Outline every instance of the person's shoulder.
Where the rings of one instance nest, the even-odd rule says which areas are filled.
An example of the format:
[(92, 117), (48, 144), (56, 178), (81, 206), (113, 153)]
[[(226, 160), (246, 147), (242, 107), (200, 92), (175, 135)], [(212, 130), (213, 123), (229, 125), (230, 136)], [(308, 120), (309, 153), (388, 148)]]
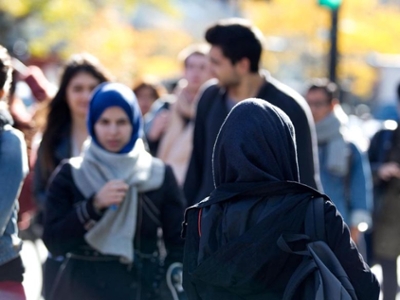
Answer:
[(396, 130), (399, 130), (397, 121), (392, 120), (387, 120), (383, 122), (382, 122), (379, 127), (371, 137), (370, 139), (369, 150), (374, 149), (381, 148), (383, 144), (387, 143), (391, 140), (393, 135)]
[(72, 169), (78, 167), (79, 164), (79, 167), (82, 160), (82, 158), (80, 157), (75, 157), (67, 159), (63, 159), (56, 168), (52, 174), (48, 182), (52, 182), (57, 176), (57, 180), (65, 181), (65, 180), (69, 181), (72, 177)]
[(211, 79), (207, 81), (200, 87), (200, 88), (198, 93), (200, 98), (199, 101), (213, 101), (216, 96), (220, 93), (221, 93), (221, 88), (218, 84), (218, 80), (216, 79)]
[(10, 158), (11, 156), (16, 157), (27, 156), (26, 149), (26, 143), (24, 138), (24, 134), (10, 125), (6, 125), (1, 133), (1, 140), (0, 147), (1, 145), (1, 150), (6, 157)]
[(294, 107), (302, 108), (304, 110), (309, 107), (307, 103), (303, 96), (292, 88), (278, 80), (266, 72), (265, 74), (266, 80), (266, 85), (265, 83), (266, 90), (273, 94), (274, 97), (276, 97), (276, 101), (281, 101), (279, 102), (285, 101), (279, 104), (288, 104)]
[(4, 140), (8, 143), (12, 143), (13, 145), (18, 144), (25, 143), (24, 136), (24, 134), (19, 130), (15, 128), (10, 125), (6, 125), (3, 130), (2, 133), (2, 139)]
[(392, 134), (396, 129), (397, 131), (399, 123), (393, 120), (387, 120), (382, 122), (378, 130), (377, 130), (373, 136), (378, 136), (386, 134)]
[(218, 85), (218, 80), (214, 79), (210, 79), (203, 84), (199, 90), (198, 94), (197, 95), (198, 99), (197, 110), (197, 115), (200, 115), (205, 114), (210, 110), (213, 105), (217, 103), (218, 96), (222, 94), (223, 93), (223, 89)]

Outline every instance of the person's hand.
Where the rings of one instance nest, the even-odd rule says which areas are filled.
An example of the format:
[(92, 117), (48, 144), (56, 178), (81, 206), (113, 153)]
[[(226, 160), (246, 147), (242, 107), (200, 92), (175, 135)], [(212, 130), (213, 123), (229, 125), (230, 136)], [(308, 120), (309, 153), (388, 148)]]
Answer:
[(54, 95), (51, 91), (52, 84), (48, 80), (45, 76), (43, 72), (39, 67), (35, 66), (27, 66), (27, 72), (25, 75), (24, 81), (27, 83), (30, 88), (35, 99), (39, 102), (50, 99)]
[(394, 177), (399, 178), (400, 178), (400, 168), (398, 164), (394, 162), (387, 162), (389, 163), (384, 163), (378, 170), (378, 174), (379, 178), (385, 181), (387, 181)]
[(150, 131), (149, 129), (148, 138), (151, 141), (156, 141), (160, 139), (166, 128), (168, 124), (170, 116), (170, 111), (165, 109), (156, 115), (154, 119)]
[(94, 201), (93, 204), (96, 209), (99, 210), (106, 208), (112, 205), (116, 205), (120, 204), (123, 200), (129, 187), (124, 181), (120, 180), (111, 180), (104, 185), (94, 197)]

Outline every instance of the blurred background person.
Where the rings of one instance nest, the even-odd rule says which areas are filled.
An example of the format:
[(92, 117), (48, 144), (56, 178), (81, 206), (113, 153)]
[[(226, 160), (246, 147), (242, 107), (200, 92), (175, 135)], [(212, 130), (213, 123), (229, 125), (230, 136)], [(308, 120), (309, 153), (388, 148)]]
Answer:
[(157, 156), (172, 167), (179, 185), (183, 186), (192, 149), (192, 145), (195, 115), (200, 88), (207, 80), (211, 79), (211, 73), (207, 56), (209, 49), (209, 45), (198, 44), (187, 46), (180, 54), (179, 58), (184, 67), (184, 76), (178, 83), (174, 91), (175, 100), (171, 106), (167, 124), (165, 125), (164, 133), (160, 138), (159, 146), (157, 152)]
[(122, 299), (153, 300), (160, 299), (157, 278), (159, 274), (159, 258), (157, 229), (162, 226), (167, 255), (165, 263), (167, 267), (175, 261), (181, 265), (183, 252), (183, 241), (180, 236), (184, 210), (184, 201), (171, 169), (160, 160), (153, 157), (146, 151), (142, 139), (142, 117), (135, 95), (129, 87), (118, 83), (102, 83), (93, 93), (90, 103), (87, 125), (90, 138), (85, 145), (82, 156), (64, 161), (57, 170), (50, 184), (46, 202), (45, 221), (43, 240), (52, 253), (68, 258), (60, 272), (50, 299), (90, 299), (103, 300)]
[(0, 45), (0, 185), (1, 189), (0, 198), (0, 299), (15, 300), (20, 300), (25, 299), (25, 293), (22, 285), (24, 269), (23, 263), (20, 254), (22, 242), (18, 236), (17, 218), (18, 208), (18, 198), (23, 181), (28, 171), (27, 150), (23, 135), (20, 131), (12, 127), (13, 121), (9, 111), (7, 100), (12, 79), (12, 70), (11, 59), (6, 49)]
[(351, 135), (351, 133), (346, 126), (347, 116), (342, 109), (339, 103), (338, 96), (338, 89), (337, 85), (325, 78), (318, 78), (312, 80), (308, 89), (305, 97), (310, 107), (315, 123), (317, 135), (321, 182), (325, 193), (330, 197), (349, 226), (351, 232), (351, 236), (365, 256), (365, 242), (361, 233), (372, 227), (372, 219), (371, 214), (373, 206), (372, 201), (372, 179), (367, 155), (361, 151), (354, 141), (355, 137)]
[(146, 116), (149, 112), (152, 106), (156, 100), (161, 98), (168, 92), (165, 88), (158, 80), (146, 78), (138, 82), (133, 88), (133, 90), (137, 98), (139, 106), (141, 110), (142, 116)]
[(167, 91), (160, 81), (153, 78), (143, 78), (138, 84), (134, 86), (133, 90), (138, 100), (144, 121), (144, 130), (146, 143), (152, 155), (156, 155), (159, 142), (159, 138), (164, 132), (169, 113), (168, 111), (170, 103), (167, 99)]
[[(58, 91), (49, 104), (46, 122), (42, 133), (42, 137), (38, 151), (34, 169), (33, 188), (34, 196), (39, 210), (38, 221), (39, 225), (43, 223), (42, 216), (45, 200), (48, 181), (52, 173), (60, 162), (64, 159), (74, 156), (78, 156), (81, 151), (83, 143), (88, 135), (86, 127), (86, 118), (88, 110), (90, 95), (93, 89), (99, 84), (105, 81), (110, 81), (111, 77), (97, 59), (88, 53), (72, 55), (63, 68)], [(62, 262), (62, 257), (54, 258), (50, 252), (44, 266), (43, 288), (44, 298), (48, 297), (58, 270)]]
[[(383, 278), (382, 289), (385, 300), (395, 300), (398, 289), (398, 278), (397, 259), (400, 254), (400, 224), (399, 220), (400, 210), (400, 129), (398, 125), (395, 121), (391, 121), (383, 123), (383, 128), (377, 132), (372, 138), (368, 152), (373, 177), (374, 187), (374, 202), (375, 206), (374, 215), (374, 226), (372, 236), (372, 256), (375, 262), (381, 265)], [(400, 83), (397, 87), (397, 106), (398, 112), (400, 115)]]
[[(54, 86), (49, 82), (40, 68), (36, 66), (26, 66), (17, 59), (12, 58), (12, 62), (15, 69), (13, 73), (13, 80), (10, 92), (9, 104), (11, 114), (14, 120), (14, 127), (22, 131), (27, 145), (29, 169), (29, 172), (24, 181), (19, 198), (19, 203), (20, 207), (18, 217), (18, 226), (24, 239), (29, 239), (33, 241), (39, 238), (31, 224), (36, 213), (36, 205), (33, 196), (32, 188), (33, 170), (37, 148), (34, 144), (33, 138), (43, 122), (42, 112), (45, 105), (47, 105), (51, 97)], [(32, 102), (28, 107), (17, 91), (17, 85), (22, 81), (27, 84), (32, 95)]]

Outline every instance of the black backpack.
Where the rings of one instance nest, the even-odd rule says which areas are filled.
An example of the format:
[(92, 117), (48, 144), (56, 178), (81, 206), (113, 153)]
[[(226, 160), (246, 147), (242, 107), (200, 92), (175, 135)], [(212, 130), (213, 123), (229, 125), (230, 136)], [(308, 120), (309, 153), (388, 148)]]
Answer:
[[(295, 269), (285, 289), (283, 300), (297, 299), (334, 300), (358, 300), (355, 291), (346, 273), (335, 255), (326, 242), (324, 212), (324, 198), (313, 198), (308, 205), (305, 218), (305, 234), (282, 234), (277, 242), (278, 246), (284, 251), (296, 255), (302, 255), (303, 259), (299, 266)], [(300, 251), (294, 251), (289, 245), (291, 242), (306, 241), (306, 246), (304, 250)]]

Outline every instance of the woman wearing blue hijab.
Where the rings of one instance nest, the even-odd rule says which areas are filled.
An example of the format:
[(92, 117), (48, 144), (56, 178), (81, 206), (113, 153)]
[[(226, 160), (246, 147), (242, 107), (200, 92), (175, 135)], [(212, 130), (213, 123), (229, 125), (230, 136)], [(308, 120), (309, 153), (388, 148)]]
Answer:
[(140, 110), (134, 93), (127, 86), (117, 83), (103, 83), (94, 90), (91, 99), (87, 123), (90, 139), (86, 141), (82, 155), (63, 162), (54, 173), (47, 196), (43, 239), (50, 252), (56, 255), (66, 255), (68, 259), (58, 277), (50, 299), (158, 299), (158, 281), (160, 265), (157, 243), (157, 229), (162, 227), (164, 242), (167, 250), (166, 265), (181, 259), (183, 245), (180, 236), (180, 226), (183, 216), (184, 202), (171, 169), (146, 151), (142, 139), (142, 122)]
[[(255, 300), (262, 299), (275, 300), (282, 299), (285, 288), (292, 274), (301, 261), (301, 257), (284, 252), (277, 245), (278, 238), (285, 232), (298, 234), (304, 232), (304, 219), (309, 200), (316, 197), (328, 197), (309, 187), (299, 183), (299, 179), (294, 128), (288, 116), (278, 108), (261, 99), (247, 99), (234, 107), (223, 123), (216, 140), (213, 152), (213, 172), (215, 189), (209, 197), (186, 211), (184, 231), (186, 235), (183, 270), (183, 285), (189, 299), (210, 299), (227, 300), (250, 299)], [(379, 284), (350, 239), (349, 231), (335, 207), (330, 201), (325, 201), (325, 225), (328, 244), (340, 261), (356, 291), (358, 299), (379, 299)]]

